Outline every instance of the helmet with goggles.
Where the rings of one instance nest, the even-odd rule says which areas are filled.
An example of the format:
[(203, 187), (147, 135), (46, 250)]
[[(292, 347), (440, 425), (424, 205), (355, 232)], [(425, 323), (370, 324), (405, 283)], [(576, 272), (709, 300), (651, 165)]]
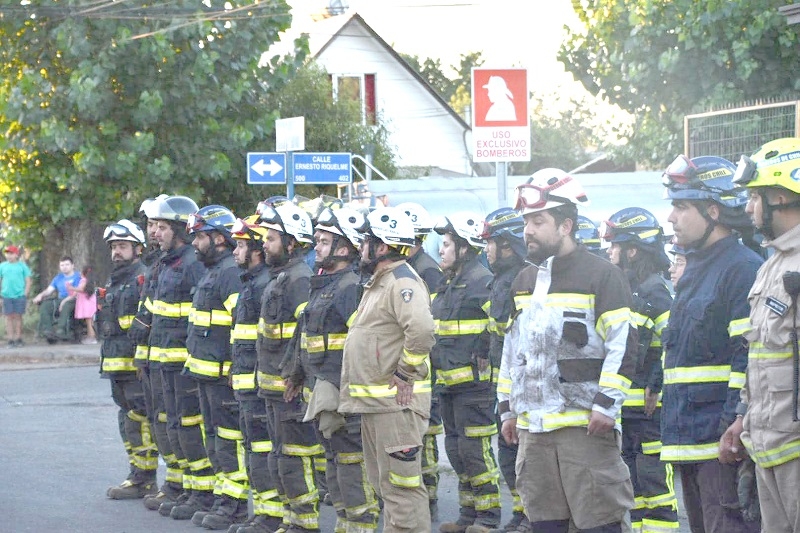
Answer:
[(356, 250), (360, 245), (363, 239), (358, 230), (364, 226), (365, 222), (365, 218), (363, 214), (351, 208), (342, 207), (334, 210), (326, 206), (321, 212), (317, 218), (315, 229), (327, 232), (344, 237)]
[(239, 240), (263, 241), (265, 238), (267, 233), (267, 229), (259, 225), (259, 215), (255, 214), (242, 219), (238, 218), (231, 227), (231, 234), (234, 239)]
[(378, 207), (366, 216), (364, 226), (358, 229), (360, 234), (369, 239), (376, 239), (404, 254), (416, 244), (414, 228), (408, 214), (395, 207)]
[(667, 168), (662, 175), (662, 183), (665, 187), (665, 198), (673, 200), (712, 200), (726, 207), (735, 208), (744, 207), (747, 199), (738, 186), (734, 185), (733, 178), (737, 167), (731, 162), (721, 157), (715, 156), (701, 156), (690, 159), (683, 155), (679, 155)]
[(800, 138), (793, 137), (774, 140), (763, 145), (750, 157), (742, 156), (737, 167), (733, 180), (735, 185), (742, 187), (754, 188), (763, 187), (780, 187), (800, 195)]
[(138, 212), (140, 217), (151, 218), (151, 217), (148, 213), (152, 211), (148, 211), (154, 203), (167, 199), (169, 196), (165, 194), (162, 194), (154, 198), (146, 198), (141, 204)]
[(525, 183), (517, 187), (515, 209), (523, 215), (546, 210), (568, 204), (572, 204), (576, 206), (584, 206), (589, 205), (589, 200), (583, 188), (579, 182), (562, 170), (553, 168), (546, 168), (533, 173)]
[(434, 231), (440, 235), (450, 234), (465, 240), (472, 247), (478, 250), (482, 250), (486, 245), (486, 240), (482, 237), (483, 231), (483, 218), (471, 212), (461, 211), (448, 216), (441, 217), (434, 226)]
[(236, 218), (232, 212), (227, 208), (220, 205), (210, 205), (204, 207), (188, 217), (187, 222), (187, 233), (192, 234), (199, 232), (204, 232), (217, 231), (226, 236), (230, 235), (232, 226), (236, 222)]
[(302, 209), (291, 203), (283, 203), (277, 206), (264, 206), (260, 213), (260, 223), (263, 227), (277, 231), (284, 234), (292, 236), (299, 243), (309, 244), (313, 243), (313, 226), (309, 214)]
[(663, 230), (655, 216), (647, 210), (639, 207), (629, 207), (615, 213), (606, 221), (602, 224), (599, 233), (602, 239), (611, 243), (625, 243), (632, 244), (640, 248), (651, 249), (655, 252), (663, 249)]
[(109, 225), (104, 229), (103, 239), (108, 243), (119, 241), (127, 241), (146, 246), (145, 234), (139, 226), (127, 219), (122, 219), (117, 222)]
[(422, 238), (426, 236), (432, 231), (433, 225), (433, 221), (429, 213), (424, 207), (417, 203), (411, 202), (405, 202), (395, 206), (399, 209), (405, 212), (410, 218), (414, 228), (415, 234), (417, 238)]
[(505, 207), (494, 211), (487, 216), (483, 224), (483, 230), (480, 235), (481, 238), (488, 241), (490, 239), (502, 239), (506, 241), (517, 255), (524, 258), (527, 254), (527, 248), (524, 241), (524, 221), (521, 215), (515, 210), (509, 207)]

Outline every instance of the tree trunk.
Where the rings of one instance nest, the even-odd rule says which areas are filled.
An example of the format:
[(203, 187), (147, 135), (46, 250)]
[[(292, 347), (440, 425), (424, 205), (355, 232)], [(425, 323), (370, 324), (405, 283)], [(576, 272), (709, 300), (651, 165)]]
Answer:
[(65, 222), (51, 229), (46, 233), (45, 244), (39, 255), (38, 270), (40, 286), (32, 291), (34, 295), (46, 287), (59, 271), (59, 261), (64, 256), (72, 257), (77, 271), (82, 272), (85, 267), (89, 266), (92, 270), (91, 277), (95, 286), (101, 287), (105, 285), (111, 270), (110, 256), (108, 246), (103, 240), (103, 230), (107, 224), (86, 220), (73, 219)]

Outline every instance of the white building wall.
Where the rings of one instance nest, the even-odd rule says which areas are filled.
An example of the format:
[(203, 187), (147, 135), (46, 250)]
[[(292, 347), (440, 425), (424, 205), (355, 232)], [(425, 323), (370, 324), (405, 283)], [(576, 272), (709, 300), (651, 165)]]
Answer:
[(375, 74), (376, 109), (390, 132), (390, 142), (395, 148), (398, 166), (433, 166), (459, 173), (472, 174), (464, 128), (397, 60), (359, 24), (349, 23), (327, 46), (315, 59), (331, 75), (348, 75)]

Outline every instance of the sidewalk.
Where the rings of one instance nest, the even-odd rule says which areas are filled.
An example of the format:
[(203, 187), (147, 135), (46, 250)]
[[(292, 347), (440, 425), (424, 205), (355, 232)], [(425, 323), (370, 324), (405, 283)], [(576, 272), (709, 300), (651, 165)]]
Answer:
[(40, 339), (25, 340), (25, 345), (18, 347), (9, 347), (5, 344), (0, 344), (0, 371), (26, 369), (24, 368), (39, 367), (99, 365), (100, 357), (100, 344), (91, 345), (69, 342), (60, 342), (52, 345)]

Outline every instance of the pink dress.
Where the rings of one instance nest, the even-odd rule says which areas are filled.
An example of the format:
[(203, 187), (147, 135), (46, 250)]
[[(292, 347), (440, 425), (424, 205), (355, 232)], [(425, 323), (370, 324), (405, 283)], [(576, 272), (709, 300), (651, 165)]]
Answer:
[[(75, 319), (82, 319), (93, 318), (97, 309), (96, 295), (92, 291), (92, 294), (88, 295), (83, 292), (75, 291), (75, 308), (74, 315)], [(86, 282), (85, 278), (81, 278), (78, 288), (83, 288)]]

